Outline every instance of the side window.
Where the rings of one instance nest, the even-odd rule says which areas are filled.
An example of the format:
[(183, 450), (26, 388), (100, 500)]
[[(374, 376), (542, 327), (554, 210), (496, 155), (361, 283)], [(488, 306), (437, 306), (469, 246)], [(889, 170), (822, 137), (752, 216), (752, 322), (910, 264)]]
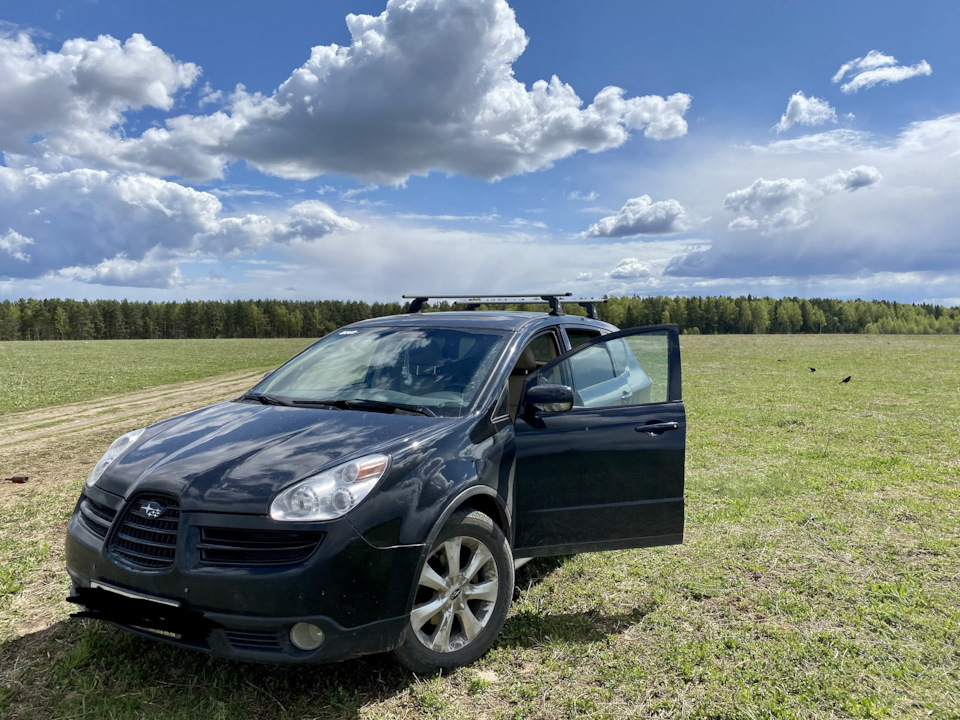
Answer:
[[(508, 383), (509, 391), (509, 411), (511, 416), (515, 418), (524, 382), (529, 375), (558, 356), (558, 348), (555, 335), (551, 332), (547, 332), (536, 337), (523, 349), (510, 375)], [(543, 382), (542, 377), (537, 382)]]
[(557, 352), (555, 340), (551, 332), (535, 338), (529, 345), (533, 352), (534, 357), (538, 365), (542, 365), (557, 357)]
[(571, 348), (575, 348), (587, 343), (600, 335), (600, 331), (580, 328), (567, 328), (566, 332)]
[(578, 389), (584, 390), (614, 379), (616, 375), (608, 349), (603, 345), (596, 345), (586, 349), (570, 358), (571, 372)]
[(666, 402), (668, 398), (669, 374), (669, 340), (666, 332), (650, 332), (597, 343), (572, 354), (569, 358), (557, 364), (539, 378), (538, 383), (554, 383), (570, 385), (574, 391), (574, 407), (594, 408)]
[(621, 339), (629, 351), (626, 356), (628, 374), (635, 378), (646, 377), (646, 390), (636, 394), (636, 401), (630, 404), (667, 402), (669, 386), (669, 343), (666, 331), (646, 334), (629, 336)]
[(493, 412), (491, 417), (495, 420), (501, 418), (506, 417), (510, 415), (509, 397), (509, 388), (505, 386), (501, 392), (501, 395)]

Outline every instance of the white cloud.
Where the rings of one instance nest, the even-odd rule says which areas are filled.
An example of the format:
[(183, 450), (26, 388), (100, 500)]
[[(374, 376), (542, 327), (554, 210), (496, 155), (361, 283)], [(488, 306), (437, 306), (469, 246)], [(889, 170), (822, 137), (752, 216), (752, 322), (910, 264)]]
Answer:
[(491, 213), (475, 215), (464, 215), (442, 214), (436, 215), (417, 213), (402, 213), (395, 216), (398, 220), (419, 220), (430, 221), (453, 222), (480, 222), (485, 223), (494, 222), (500, 219), (499, 213)]
[[(952, 114), (930, 120), (911, 123), (898, 137), (896, 149), (914, 155), (934, 155), (938, 158), (949, 161), (955, 161), (960, 155), (960, 114)], [(951, 163), (954, 168), (956, 163)]]
[(735, 231), (740, 230), (754, 230), (759, 228), (760, 224), (757, 220), (748, 216), (739, 216), (729, 223), (728, 229)]
[(633, 257), (620, 260), (615, 268), (609, 274), (611, 278), (623, 280), (632, 280), (637, 279), (648, 278), (652, 275), (649, 265)]
[(838, 129), (830, 131), (801, 136), (796, 138), (772, 142), (766, 145), (751, 145), (750, 149), (756, 153), (773, 154), (816, 155), (827, 153), (847, 153), (870, 147), (870, 137), (868, 133), (846, 129)]
[(148, 107), (168, 111), (173, 108), (176, 94), (194, 83), (200, 75), (200, 68), (194, 64), (178, 62), (151, 43), (142, 35), (136, 33), (123, 43), (109, 36), (100, 36), (96, 40), (74, 39), (66, 41), (58, 52), (42, 52), (25, 33), (13, 37), (0, 37), (0, 148), (8, 151), (36, 153), (31, 144), (33, 136), (42, 135), (46, 140), (40, 147), (67, 154), (77, 143), (103, 141), (108, 130), (122, 126), (125, 112)]
[(882, 180), (882, 175), (875, 167), (859, 166), (850, 170), (841, 170), (811, 183), (804, 178), (794, 179), (782, 178), (775, 180), (757, 179), (749, 187), (729, 193), (722, 204), (727, 209), (741, 214), (727, 225), (730, 231), (761, 230), (766, 233), (807, 228), (817, 217), (810, 206), (822, 197), (844, 191), (852, 192), (860, 188), (874, 185)]
[(30, 258), (28, 254), (24, 251), (27, 245), (31, 245), (35, 242), (32, 238), (24, 236), (10, 228), (5, 235), (0, 235), (0, 251), (5, 253), (14, 259), (23, 262), (29, 262)]
[(915, 77), (932, 75), (932, 67), (924, 60), (912, 66), (903, 66), (893, 57), (876, 50), (871, 50), (864, 58), (857, 58), (842, 65), (832, 78), (832, 83), (839, 83), (849, 76), (850, 79), (841, 86), (841, 91), (847, 94), (855, 93), (859, 90), (870, 88), (878, 84), (897, 83)]
[(848, 73), (855, 75), (859, 72), (876, 69), (880, 67), (895, 65), (898, 63), (895, 58), (876, 50), (871, 50), (864, 58), (858, 58), (843, 64), (831, 79), (834, 84), (841, 82)]
[(176, 259), (199, 253), (213, 253), (224, 256), (253, 252), (269, 245), (309, 244), (336, 232), (355, 232), (361, 226), (320, 201), (307, 201), (266, 214), (227, 215), (215, 195), (144, 175), (115, 175), (105, 171), (84, 169), (50, 174), (36, 169), (23, 170), (0, 166), (0, 215), (12, 226), (0, 239), (0, 248), (21, 262), (0, 265), (0, 277), (33, 278), (54, 275), (89, 282), (119, 283), (126, 281), (138, 286), (151, 281), (164, 286), (176, 281)]
[(287, 212), (287, 217), (281, 221), (273, 221), (273, 229), (270, 235), (270, 242), (301, 243), (309, 243), (336, 232), (355, 232), (361, 228), (361, 224), (338, 214), (328, 204), (315, 200), (309, 200), (293, 205)]
[(845, 190), (851, 192), (858, 189), (874, 185), (882, 180), (882, 175), (877, 168), (863, 165), (846, 171), (840, 170), (819, 180), (817, 184), (824, 193), (833, 193)]
[(775, 127), (778, 133), (785, 131), (797, 124), (811, 126), (818, 125), (828, 122), (837, 122), (836, 110), (826, 101), (812, 96), (807, 98), (802, 91), (798, 91), (790, 98), (786, 111), (782, 116), (779, 122)]
[[(508, 228), (492, 228), (488, 231), (399, 225), (390, 218), (363, 217), (364, 229), (350, 241), (280, 247), (276, 252), (289, 259), (292, 269), (273, 281), (297, 287), (297, 294), (309, 296), (311, 288), (322, 287), (327, 297), (362, 298), (395, 298), (404, 292), (436, 286), (439, 277), (445, 287), (457, 287), (459, 292), (511, 292), (530, 287), (560, 287), (577, 283), (578, 293), (586, 297), (638, 287), (655, 280), (670, 260), (701, 244), (684, 240), (628, 239), (578, 243), (557, 242), (557, 238), (541, 233), (528, 234)], [(654, 274), (648, 279), (611, 279), (610, 273), (624, 258), (642, 258)]]
[(616, 238), (643, 235), (668, 235), (686, 230), (686, 210), (678, 201), (671, 199), (654, 203), (648, 194), (628, 200), (616, 215), (604, 217), (580, 235), (584, 238), (595, 237)]
[(586, 193), (582, 193), (579, 191), (573, 191), (566, 194), (567, 199), (572, 200), (590, 202), (596, 200), (599, 196), (597, 192), (593, 191)]
[(180, 115), (135, 137), (122, 132), (124, 112), (146, 106), (171, 110), (176, 92), (193, 84), (201, 72), (197, 66), (176, 61), (138, 34), (122, 45), (112, 37), (67, 41), (59, 53), (41, 53), (24, 34), (0, 45), (0, 106), (6, 108), (0, 129), (0, 145), (5, 151), (46, 158), (45, 169), (76, 167), (75, 161), (160, 176), (178, 175), (193, 180), (222, 177), (228, 162), (242, 160), (266, 173), (300, 180), (336, 172), (379, 184), (404, 182), (409, 176), (441, 171), (491, 180), (542, 169), (579, 151), (597, 152), (621, 146), (634, 131), (659, 140), (685, 135), (689, 95), (626, 97), (622, 88), (605, 87), (586, 106), (571, 86), (554, 77), (526, 86), (515, 78), (512, 66), (526, 48), (527, 38), (505, 0), (389, 0), (381, 15), (347, 15), (351, 44), (314, 46), (309, 59), (269, 96), (248, 92), (240, 85), (226, 99), (204, 85), (200, 101), (218, 101), (224, 108), (208, 115)]
[(439, 171), (464, 174), (490, 180), (540, 169), (583, 149), (594, 152), (620, 146), (633, 130), (642, 130), (646, 136), (661, 140), (686, 134), (684, 116), (691, 99), (684, 95), (625, 98), (622, 89), (607, 86), (586, 108), (572, 87), (555, 78), (535, 82), (529, 90), (514, 78), (512, 64), (523, 52), (528, 41), (505, 0), (390, 0), (381, 16), (349, 15), (346, 20), (353, 39), (349, 47), (314, 46), (310, 59), (268, 98), (238, 94), (231, 113), (241, 126), (221, 144), (230, 155), (244, 158), (265, 171), (285, 177), (304, 178), (335, 172), (379, 183), (400, 183), (411, 175)]
[(90, 267), (76, 266), (59, 269), (49, 274), (49, 279), (64, 279), (99, 285), (145, 288), (167, 288), (182, 285), (182, 276), (176, 260), (158, 258), (163, 254), (155, 250), (148, 253), (144, 259), (139, 261), (131, 260), (121, 254)]
[(507, 224), (511, 227), (542, 229), (546, 229), (548, 228), (547, 224), (541, 221), (537, 221), (521, 218), (514, 218)]
[[(700, 229), (710, 241), (701, 251), (670, 262), (666, 276), (721, 283), (717, 287), (743, 287), (747, 277), (780, 276), (795, 294), (824, 293), (833, 281), (839, 288), (854, 288), (852, 277), (864, 280), (855, 286), (861, 296), (875, 277), (877, 293), (889, 289), (891, 299), (912, 297), (901, 287), (890, 283), (891, 274), (936, 273), (960, 283), (960, 254), (955, 239), (960, 220), (960, 205), (955, 201), (960, 185), (960, 113), (909, 124), (895, 137), (836, 131), (760, 147), (730, 146), (676, 165), (659, 179), (662, 191), (677, 194), (694, 176), (705, 180), (684, 197), (684, 204), (699, 215), (709, 215), (717, 197), (728, 197), (726, 218), (720, 214)], [(914, 297), (933, 295), (919, 285), (910, 285)], [(951, 296), (945, 280), (937, 295)], [(649, 180), (643, 175), (631, 179), (633, 183)], [(724, 187), (743, 189), (724, 195)]]
[(807, 181), (803, 179), (791, 179), (783, 178), (776, 180), (767, 180), (760, 177), (749, 187), (729, 193), (724, 200), (723, 204), (725, 208), (735, 211), (749, 211), (755, 213), (766, 213), (796, 201), (803, 195), (807, 187)]

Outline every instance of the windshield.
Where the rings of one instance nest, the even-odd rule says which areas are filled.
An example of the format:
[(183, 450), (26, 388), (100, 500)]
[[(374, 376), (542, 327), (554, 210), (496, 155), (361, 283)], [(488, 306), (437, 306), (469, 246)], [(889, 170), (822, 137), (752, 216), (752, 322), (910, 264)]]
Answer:
[[(286, 404), (336, 403), (340, 407), (372, 409), (392, 404), (399, 410), (407, 409), (429, 415), (457, 417), (472, 403), (497, 359), (506, 339), (502, 333), (444, 328), (421, 329), (371, 327), (359, 329), (345, 328), (332, 333), (267, 377), (252, 389), (252, 393), (279, 400)], [(341, 401), (367, 401), (347, 404)]]

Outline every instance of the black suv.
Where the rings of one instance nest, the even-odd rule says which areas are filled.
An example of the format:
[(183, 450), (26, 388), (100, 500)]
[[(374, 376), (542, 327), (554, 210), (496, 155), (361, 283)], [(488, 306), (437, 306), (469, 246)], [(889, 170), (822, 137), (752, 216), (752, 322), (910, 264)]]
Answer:
[[(419, 312), (426, 298), (414, 298), (408, 314), (363, 321), (334, 331), (271, 373), (243, 396), (123, 435), (92, 470), (69, 524), (65, 556), (80, 616), (95, 617), (146, 635), (236, 659), (274, 663), (320, 662), (391, 650), (413, 671), (428, 672), (473, 662), (492, 645), (508, 613), (516, 565), (531, 557), (680, 543), (683, 537), (685, 424), (677, 327), (668, 325), (620, 331), (597, 318), (592, 303), (550, 294), (551, 313), (493, 311)], [(564, 314), (563, 302), (582, 302), (591, 318)]]

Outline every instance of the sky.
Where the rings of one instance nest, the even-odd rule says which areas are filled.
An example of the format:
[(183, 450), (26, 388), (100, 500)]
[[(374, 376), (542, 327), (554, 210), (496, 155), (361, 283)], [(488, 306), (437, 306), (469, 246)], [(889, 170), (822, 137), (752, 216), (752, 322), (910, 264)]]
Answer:
[(122, 0), (0, 0), (0, 300), (33, 297), (163, 300), (248, 298), (398, 300), (402, 294), (572, 292), (579, 297), (610, 295), (738, 295), (855, 298), (960, 305), (960, 56), (956, 41), (960, 2), (939, 0), (911, 5), (886, 0), (640, 3), (635, 0), (305, 0), (206, 2)]

